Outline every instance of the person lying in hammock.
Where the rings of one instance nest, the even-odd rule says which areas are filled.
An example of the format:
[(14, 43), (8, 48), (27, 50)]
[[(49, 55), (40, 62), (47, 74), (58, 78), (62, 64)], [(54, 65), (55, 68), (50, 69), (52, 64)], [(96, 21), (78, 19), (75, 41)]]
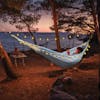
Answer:
[[(83, 48), (79, 47), (78, 46), (73, 54), (78, 54), (82, 52), (83, 50)], [(67, 54), (70, 55), (71, 55), (70, 52), (70, 50), (67, 50)]]

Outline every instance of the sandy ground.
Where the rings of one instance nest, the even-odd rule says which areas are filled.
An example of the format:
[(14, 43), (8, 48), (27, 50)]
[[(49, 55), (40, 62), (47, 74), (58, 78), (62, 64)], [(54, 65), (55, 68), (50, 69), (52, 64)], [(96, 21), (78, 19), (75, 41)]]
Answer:
[[(17, 80), (15, 80), (8, 82), (4, 83), (0, 83), (0, 100), (49, 100), (50, 92), (50, 90), (52, 86), (55, 81), (59, 76), (55, 77), (52, 78), (48, 77), (50, 71), (61, 70), (61, 68), (55, 65), (51, 66), (50, 67), (50, 62), (46, 60), (40, 56), (32, 52), (30, 53), (25, 53), (29, 56), (25, 59), (26, 64), (27, 65), (23, 66), (19, 63), (19, 66), (16, 68), (19, 74), (21, 74), (21, 78), (20, 76)], [(94, 96), (95, 99), (93, 100), (98, 100), (98, 80), (98, 68), (100, 65), (100, 60), (99, 62), (100, 56), (100, 54), (97, 54), (88, 58), (84, 58), (82, 62), (78, 65), (75, 67), (79, 67), (80, 64), (85, 64), (88, 66), (92, 66), (86, 69), (79, 69), (77, 70), (73, 69), (69, 69), (66, 71), (64, 73), (65, 76), (69, 76), (73, 78), (74, 83), (72, 86), (67, 88), (68, 92), (71, 93), (75, 93), (78, 95), (85, 95), (89, 94)], [(0, 81), (1, 81), (6, 77), (3, 69), (1, 64), (0, 66)]]

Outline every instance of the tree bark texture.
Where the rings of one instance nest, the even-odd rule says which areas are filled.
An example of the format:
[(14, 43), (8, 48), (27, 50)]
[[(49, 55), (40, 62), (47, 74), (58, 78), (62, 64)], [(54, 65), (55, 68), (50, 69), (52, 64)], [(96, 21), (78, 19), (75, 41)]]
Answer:
[(4, 70), (7, 76), (7, 78), (14, 79), (18, 78), (18, 75), (9, 57), (7, 53), (3, 47), (1, 43), (0, 44), (0, 55), (3, 67), (4, 67)]
[(56, 7), (53, 0), (49, 0), (51, 6), (53, 18), (54, 26), (55, 33), (56, 37), (56, 43), (58, 52), (59, 51), (61, 51), (60, 41), (58, 29), (57, 24), (57, 19), (58, 21), (57, 16), (57, 14)]

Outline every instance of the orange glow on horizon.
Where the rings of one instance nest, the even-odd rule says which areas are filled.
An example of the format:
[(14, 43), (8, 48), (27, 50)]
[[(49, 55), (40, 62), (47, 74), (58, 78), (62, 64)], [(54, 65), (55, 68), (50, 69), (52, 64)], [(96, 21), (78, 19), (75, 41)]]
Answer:
[[(47, 15), (42, 16), (38, 24), (33, 26), (34, 27), (38, 28), (39, 29), (38, 32), (51, 32), (52, 30), (51, 31), (49, 27), (52, 25), (52, 20), (51, 16), (47, 14)], [(0, 28), (1, 26), (0, 31), (3, 32), (18, 32), (19, 31), (20, 32), (22, 30), (15, 29), (17, 28), (13, 25), (8, 24), (10, 23), (4, 23), (0, 21)], [(27, 30), (25, 29), (23, 29), (22, 32), (27, 32)]]

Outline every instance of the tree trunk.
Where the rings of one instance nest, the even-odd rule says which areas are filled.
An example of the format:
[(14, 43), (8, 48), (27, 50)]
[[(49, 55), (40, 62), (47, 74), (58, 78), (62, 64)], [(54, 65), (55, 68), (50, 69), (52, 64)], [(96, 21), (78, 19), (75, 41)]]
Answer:
[(57, 24), (57, 14), (55, 5), (53, 0), (49, 0), (52, 10), (53, 17), (54, 25), (55, 32), (56, 38), (57, 50), (60, 51), (61, 51), (61, 49), (60, 42), (58, 29)]
[(99, 45), (100, 43), (100, 0), (97, 0), (97, 8), (98, 20), (99, 31), (98, 35)]
[(35, 36), (33, 35), (30, 29), (30, 27), (27, 23), (26, 25), (28, 30), (31, 36), (34, 37), (33, 41), (34, 39), (34, 44), (37, 44)]
[(18, 75), (15, 69), (14, 68), (12, 63), (8, 55), (4, 49), (1, 43), (0, 44), (0, 55), (2, 62), (2, 64), (4, 68), (4, 70), (7, 76), (7, 78), (13, 79), (17, 79), (18, 77)]
[[(100, 31), (100, 0), (97, 0), (97, 15), (98, 15), (99, 32)], [(100, 78), (99, 78), (99, 82), (98, 82), (99, 88), (100, 88)], [(100, 34), (99, 34), (99, 45), (100, 45)], [(99, 75), (100, 75), (100, 67), (99, 67)], [(99, 94), (99, 97), (100, 97), (100, 94)], [(100, 46), (99, 47), (100, 47)]]
[(100, 32), (99, 28), (97, 15), (96, 12), (96, 7), (94, 3), (94, 0), (89, 0), (91, 8), (91, 13), (93, 17), (95, 30), (96, 35), (95, 35), (99, 44), (100, 44)]

